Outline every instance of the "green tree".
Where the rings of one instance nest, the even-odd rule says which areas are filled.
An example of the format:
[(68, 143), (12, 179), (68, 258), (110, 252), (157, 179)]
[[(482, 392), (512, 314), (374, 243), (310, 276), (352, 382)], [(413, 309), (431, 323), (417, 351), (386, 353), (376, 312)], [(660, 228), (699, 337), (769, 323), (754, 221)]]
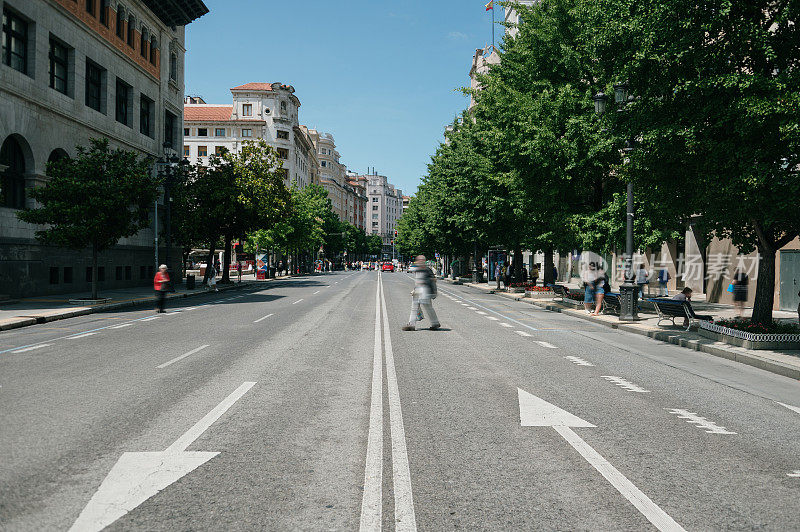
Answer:
[(30, 189), (29, 195), (39, 203), (38, 207), (16, 213), (20, 219), (29, 223), (47, 225), (44, 229), (36, 231), (36, 238), (45, 244), (74, 249), (90, 248), (92, 256), (92, 299), (98, 298), (97, 273), (98, 255), (116, 244), (122, 238), (132, 236), (150, 224), (149, 216), (158, 192), (158, 181), (151, 169), (152, 162), (139, 157), (135, 152), (118, 149), (111, 150), (107, 139), (91, 139), (89, 147), (78, 147), (78, 157), (48, 163), (47, 173), (50, 178), (44, 187)]
[(702, 246), (713, 236), (731, 239), (743, 254), (758, 250), (760, 259), (753, 317), (755, 322), (771, 323), (774, 299), (775, 253), (800, 233), (800, 209), (796, 208), (800, 190), (800, 72), (797, 68), (800, 2), (763, 0), (643, 0), (601, 0), (595, 4), (600, 17), (597, 35), (598, 63), (606, 66), (618, 80), (627, 80), (634, 98), (625, 113), (614, 113), (617, 128), (638, 142), (629, 164), (621, 171), (636, 184), (637, 195), (647, 203), (668, 206), (667, 216), (682, 218), (701, 215), (694, 228)]

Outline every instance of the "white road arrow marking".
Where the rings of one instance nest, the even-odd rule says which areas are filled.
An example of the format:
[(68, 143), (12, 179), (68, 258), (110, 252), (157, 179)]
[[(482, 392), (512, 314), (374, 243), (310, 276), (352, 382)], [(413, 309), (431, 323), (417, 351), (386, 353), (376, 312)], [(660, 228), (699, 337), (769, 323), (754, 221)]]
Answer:
[(143, 503), (184, 476), (215, 457), (220, 452), (186, 452), (187, 448), (237, 401), (257, 383), (246, 381), (163, 452), (125, 452), (111, 470), (71, 528), (69, 532), (87, 532), (100, 531)]
[(660, 531), (685, 531), (681, 526), (642, 492), (610, 463), (576, 434), (571, 428), (578, 427), (594, 427), (596, 426), (527, 392), (518, 388), (521, 426), (550, 426), (559, 434), (621, 494)]
[(779, 404), (791, 410), (800, 414), (800, 407), (798, 407), (783, 403), (779, 402), (776, 402)]

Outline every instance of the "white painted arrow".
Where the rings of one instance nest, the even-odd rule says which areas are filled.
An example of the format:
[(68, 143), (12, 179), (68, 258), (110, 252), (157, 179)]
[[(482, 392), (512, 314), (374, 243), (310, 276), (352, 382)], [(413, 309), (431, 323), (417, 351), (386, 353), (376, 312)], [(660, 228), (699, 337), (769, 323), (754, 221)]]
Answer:
[(576, 434), (570, 427), (594, 427), (596, 426), (527, 392), (518, 388), (518, 395), (521, 426), (550, 426), (557, 432), (622, 495), (630, 502), (660, 531), (686, 531), (642, 492), (610, 463)]
[(81, 532), (100, 531), (143, 503), (148, 499), (219, 454), (219, 452), (186, 452), (187, 448), (237, 401), (257, 383), (246, 381), (163, 452), (127, 452), (123, 454), (103, 481), (98, 489), (71, 528), (69, 532)]

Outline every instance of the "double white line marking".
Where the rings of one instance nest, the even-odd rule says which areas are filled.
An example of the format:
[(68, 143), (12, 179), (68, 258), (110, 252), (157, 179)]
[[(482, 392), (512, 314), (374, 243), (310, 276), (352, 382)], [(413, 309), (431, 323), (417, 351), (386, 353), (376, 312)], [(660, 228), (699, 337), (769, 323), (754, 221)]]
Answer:
[(395, 531), (417, 531), (410, 474), (399, 392), (394, 363), (388, 315), (382, 287), (382, 279), (379, 273), (375, 302), (376, 306), (374, 354), (367, 453), (366, 458), (364, 488), (360, 521), (360, 531), (380, 531), (382, 527), (383, 441), (383, 355), (385, 352), (391, 447), (391, 453), (395, 514)]

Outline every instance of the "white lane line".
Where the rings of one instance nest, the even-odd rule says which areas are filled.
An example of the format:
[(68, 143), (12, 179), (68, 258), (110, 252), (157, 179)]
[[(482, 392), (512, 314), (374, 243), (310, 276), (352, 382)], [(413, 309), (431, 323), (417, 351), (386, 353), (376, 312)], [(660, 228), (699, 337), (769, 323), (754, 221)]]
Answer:
[(547, 342), (543, 341), (537, 341), (536, 344), (537, 342), (540, 346), (551, 349), (558, 349), (557, 347)]
[(126, 323), (120, 325), (112, 326), (111, 329), (119, 329), (131, 326), (134, 324), (130, 323)]
[(315, 292), (311, 295), (316, 295), (316, 294), (320, 293), (320, 290), (319, 290)]
[(499, 321), (499, 318), (492, 316), (487, 316), (486, 315), (487, 319), (494, 321)]
[(380, 280), (376, 285), (375, 308), (375, 328), (372, 381), (368, 437), (360, 522), (360, 531), (380, 531), (382, 527), (382, 486), (383, 434), (382, 351), (380, 291)]
[(267, 315), (254, 321), (253, 323), (258, 323), (274, 315), (274, 313), (271, 313)]
[(469, 305), (465, 303), (461, 303), (462, 306), (467, 306)]
[(800, 470), (796, 470), (791, 473), (787, 473), (787, 476), (790, 477), (796, 478), (800, 478)]
[(719, 426), (703, 417), (693, 412), (682, 409), (665, 409), (672, 413), (678, 415), (679, 418), (687, 421), (688, 423), (693, 424), (699, 428), (704, 429), (706, 433), (715, 434), (721, 434), (734, 435), (738, 433), (727, 430), (725, 427)]
[(653, 524), (660, 531), (686, 531), (620, 472), (615, 467), (584, 441), (570, 428), (565, 426), (554, 426), (553, 428), (588, 462)]
[(292, 305), (297, 304), (303, 301), (302, 297), (301, 299), (298, 300), (293, 303), (294, 304)]
[(799, 414), (800, 414), (800, 407), (798, 407), (787, 404), (780, 402), (776, 402), (779, 404)]
[(631, 392), (640, 393), (649, 393), (651, 392), (638, 386), (620, 377), (614, 376), (602, 376), (600, 377), (618, 386)]
[(160, 316), (152, 316), (150, 317), (139, 320), (143, 322), (152, 321), (160, 318)]
[(591, 363), (579, 357), (573, 356), (565, 356), (564, 358), (568, 360), (577, 365), (581, 366), (594, 367), (594, 364)]
[(197, 309), (199, 307), (189, 307), (182, 310), (186, 311), (189, 311)]
[[(536, 328), (521, 322), (485, 306), (478, 304), (474, 300), (464, 299), (464, 300), (482, 309), (514, 323), (520, 326), (530, 330), (537, 331)], [(444, 290), (439, 290), (443, 293), (448, 293)]]
[(487, 313), (482, 311), (476, 311), (476, 313), (480, 315), (485, 315), (483, 316), (487, 315)]
[(41, 344), (21, 349), (14, 351), (11, 352), (13, 353), (24, 353), (50, 346), (51, 344)]
[(245, 382), (207, 414), (177, 440), (164, 451), (167, 452), (180, 452), (184, 451), (234, 404), (257, 383), (255, 382)]
[(528, 333), (523, 331), (515, 330), (514, 332), (521, 336), (526, 337), (530, 337), (532, 336)]
[(506, 323), (500, 323), (501, 326), (508, 328), (512, 328), (514, 327), (510, 324)]
[(84, 338), (98, 334), (95, 332), (88, 332), (86, 333), (80, 334), (75, 336), (71, 336), (67, 338), (69, 339), (79, 339)]
[(206, 348), (210, 345), (203, 345), (175, 358), (156, 367), (159, 369), (162, 369), (189, 356), (198, 352)]
[(381, 305), (383, 315), (387, 386), (389, 407), (390, 427), (393, 473), (393, 483), (395, 506), (395, 531), (417, 531), (409, 464), (398, 384), (395, 369), (389, 322), (381, 276), (378, 280), (381, 284)]
[(478, 309), (476, 307), (468, 306), (466, 307), (470, 310), (477, 311)]

